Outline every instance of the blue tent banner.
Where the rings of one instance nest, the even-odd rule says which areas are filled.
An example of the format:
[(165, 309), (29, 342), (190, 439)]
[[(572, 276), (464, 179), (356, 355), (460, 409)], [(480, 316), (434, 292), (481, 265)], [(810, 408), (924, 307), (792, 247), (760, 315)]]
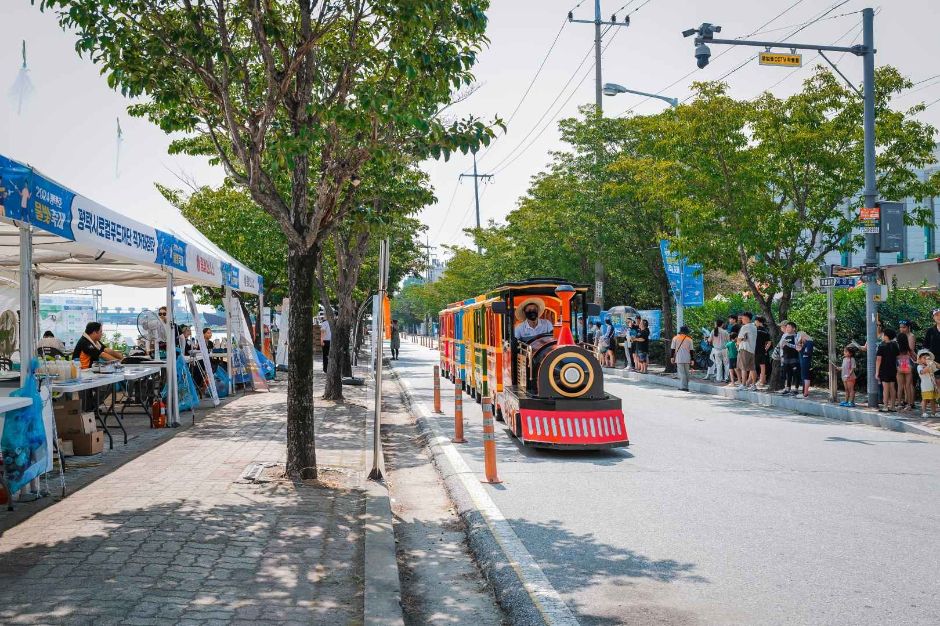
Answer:
[(171, 235), (157, 229), (156, 232), (156, 240), (157, 244), (156, 253), (156, 262), (161, 265), (174, 268), (184, 272), (187, 272), (186, 257), (186, 248), (187, 244)]
[(173, 235), (111, 210), (47, 178), (32, 167), (0, 155), (0, 207), (4, 219), (31, 224), (35, 228), (55, 235), (100, 255), (111, 254), (124, 259), (181, 271), (200, 284), (226, 285), (238, 291), (259, 294), (262, 289), (261, 276), (237, 265), (222, 262), (217, 256)]
[(239, 269), (237, 266), (224, 262), (220, 263), (222, 275), (223, 285), (227, 286), (234, 289), (240, 289), (239, 273)]
[(74, 240), (71, 227), (72, 215), (72, 202), (76, 194), (30, 170), (0, 155), (0, 202), (3, 206), (5, 216), (13, 220), (26, 221), (54, 234), (70, 240)]

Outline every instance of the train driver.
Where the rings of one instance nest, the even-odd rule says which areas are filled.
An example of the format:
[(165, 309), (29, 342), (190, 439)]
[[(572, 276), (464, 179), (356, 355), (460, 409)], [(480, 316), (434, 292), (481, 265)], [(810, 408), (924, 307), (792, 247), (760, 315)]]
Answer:
[(515, 326), (514, 334), (517, 340), (528, 341), (538, 336), (553, 332), (553, 324), (548, 320), (541, 317), (544, 310), (544, 304), (541, 299), (535, 298), (529, 298), (522, 302), (520, 306), (516, 309), (516, 316), (521, 322)]

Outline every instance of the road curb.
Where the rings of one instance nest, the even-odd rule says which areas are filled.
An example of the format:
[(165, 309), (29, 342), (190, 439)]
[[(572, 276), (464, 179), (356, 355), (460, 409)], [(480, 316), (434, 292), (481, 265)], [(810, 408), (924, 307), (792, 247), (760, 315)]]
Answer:
[(469, 545), (484, 574), (494, 589), (497, 600), (514, 625), (575, 626), (577, 621), (482, 486), (479, 479), (466, 464), (455, 447), (436, 423), (425, 403), (414, 396), (409, 382), (399, 376), (392, 365), (391, 372), (398, 383), (405, 404), (415, 418), (419, 432), (425, 439), (435, 465), (443, 480), (448, 493), (465, 525)]
[[(940, 438), (940, 432), (899, 418), (891, 414), (878, 413), (830, 404), (824, 404), (799, 398), (732, 387), (721, 387), (691, 380), (689, 384), (690, 391), (707, 394), (757, 405), (786, 410), (798, 413), (842, 421), (860, 423), (895, 431)], [(622, 378), (637, 382), (642, 382), (679, 389), (679, 380), (670, 377), (648, 374), (642, 374), (632, 371), (604, 368), (605, 375)]]
[(364, 524), (365, 536), (364, 561), (364, 624), (376, 626), (404, 626), (401, 602), (401, 593), (391, 508), (388, 490), (384, 484), (369, 480), (365, 485), (366, 507)]
[[(365, 479), (362, 486), (366, 499), (365, 514), (363, 522), (364, 538), (364, 590), (363, 625), (368, 626), (405, 626), (401, 602), (401, 592), (391, 501), (387, 485), (384, 481)], [(366, 447), (371, 453), (374, 441), (374, 431), (370, 422), (367, 426)], [(372, 466), (370, 453), (364, 456), (365, 465), (362, 469), (363, 478)], [(384, 458), (380, 457), (378, 466), (384, 470)]]

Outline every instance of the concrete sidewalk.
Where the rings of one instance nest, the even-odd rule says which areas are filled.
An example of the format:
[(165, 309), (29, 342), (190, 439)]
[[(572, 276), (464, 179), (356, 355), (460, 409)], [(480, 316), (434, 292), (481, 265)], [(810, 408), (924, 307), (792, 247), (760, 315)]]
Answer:
[[(52, 623), (79, 624), (263, 624), (286, 623), (348, 624), (370, 622), (364, 606), (368, 588), (367, 535), (392, 533), (386, 506), (373, 506), (364, 483), (368, 443), (368, 387), (348, 388), (345, 405), (316, 400), (318, 460), (322, 479), (299, 484), (281, 478), (286, 458), (286, 383), (273, 383), (271, 393), (248, 394), (208, 414), (201, 422), (9, 530), (0, 540), (0, 622), (7, 624)], [(255, 463), (267, 466), (258, 481), (244, 478), (245, 469)], [(401, 622), (400, 612), (387, 616), (388, 623)], [(391, 546), (394, 563), (394, 542), (372, 541), (373, 545)]]
[[(715, 382), (693, 374), (690, 384), (690, 391), (709, 394), (758, 405), (772, 407), (809, 415), (850, 422), (861, 423), (897, 431), (940, 438), (940, 418), (921, 419), (919, 412), (904, 412), (882, 413), (864, 406), (844, 407), (828, 401), (828, 392), (813, 388), (809, 397), (783, 395), (766, 391), (752, 391)], [(646, 374), (619, 368), (604, 368), (605, 375), (678, 389), (679, 383), (677, 376), (653, 370)], [(860, 393), (857, 402), (865, 403), (865, 395)]]

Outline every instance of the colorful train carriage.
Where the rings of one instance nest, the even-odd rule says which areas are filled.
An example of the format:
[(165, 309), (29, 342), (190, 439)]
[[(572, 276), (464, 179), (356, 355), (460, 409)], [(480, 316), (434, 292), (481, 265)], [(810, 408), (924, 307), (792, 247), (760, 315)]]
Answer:
[[(590, 346), (576, 344), (573, 337), (586, 337), (586, 319), (598, 313), (597, 307), (588, 302), (586, 286), (573, 286), (562, 280), (545, 278), (505, 284), (484, 295), (442, 311), (442, 317), (455, 307), (453, 327), (442, 326), (442, 345), (456, 345), (453, 369), (458, 372), (456, 379), (473, 397), (494, 396), (497, 413), (503, 417), (513, 435), (528, 446), (587, 449), (627, 446), (629, 441), (620, 399), (605, 392), (602, 369)], [(538, 307), (538, 317), (550, 322), (551, 331), (538, 336), (517, 337), (516, 327), (525, 323), (522, 313), (525, 306), (534, 304)]]

